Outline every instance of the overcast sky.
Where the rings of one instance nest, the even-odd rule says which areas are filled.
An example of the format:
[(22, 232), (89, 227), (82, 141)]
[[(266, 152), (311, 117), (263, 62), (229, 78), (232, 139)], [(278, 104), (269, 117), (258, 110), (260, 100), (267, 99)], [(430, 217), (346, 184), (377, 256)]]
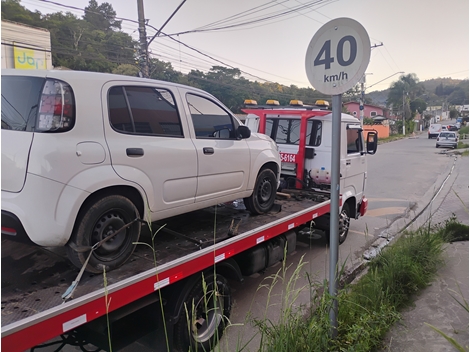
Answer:
[[(420, 81), (440, 77), (464, 79), (469, 77), (469, 0), (315, 0), (187, 0), (181, 8), (163, 30), (166, 35), (194, 30), (224, 20), (211, 28), (229, 26), (245, 22), (252, 22), (247, 25), (210, 31), (182, 34), (175, 38), (191, 47), (245, 72), (244, 77), (253, 80), (264, 80), (302, 87), (310, 86), (305, 71), (305, 57), (308, 45), (315, 32), (324, 24), (334, 18), (349, 17), (361, 23), (368, 33), (372, 45), (384, 45), (372, 49), (370, 62), (367, 69), (367, 92), (386, 89), (400, 75), (395, 72), (415, 73)], [(205, 72), (212, 66), (221, 64), (167, 38), (154, 39), (150, 47), (151, 55), (165, 61), (170, 61), (175, 69), (186, 73), (195, 68)], [(144, 13), (149, 25), (159, 29), (183, 0), (144, 0)], [(137, 0), (109, 0), (118, 17), (125, 18), (121, 28), (138, 40), (137, 21)], [(31, 10), (37, 10), (43, 13), (69, 11), (80, 17), (84, 11), (58, 6), (62, 4), (82, 8), (88, 5), (88, 0), (57, 0), (52, 3), (39, 0), (21, 0), (21, 4)], [(147, 26), (147, 36), (153, 36), (157, 31)], [(281, 17), (280, 13), (288, 11), (292, 12)], [(394, 75), (380, 83), (375, 83)], [(105, 1), (96, 0), (100, 4)]]

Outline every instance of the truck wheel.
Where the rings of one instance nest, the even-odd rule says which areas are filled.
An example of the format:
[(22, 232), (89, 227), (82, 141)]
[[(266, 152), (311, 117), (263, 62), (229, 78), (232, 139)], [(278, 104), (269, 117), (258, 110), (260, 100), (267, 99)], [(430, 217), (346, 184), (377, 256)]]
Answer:
[(277, 185), (277, 181), (276, 176), (272, 170), (266, 168), (261, 170), (257, 177), (252, 195), (250, 197), (244, 198), (244, 203), (247, 210), (256, 215), (265, 213), (269, 211), (272, 207), (275, 201)]
[[(67, 249), (67, 253), (73, 264), (79, 268), (83, 266), (89, 254), (89, 251), (75, 251), (73, 247), (89, 247), (100, 241), (119, 229), (139, 216), (139, 213), (133, 202), (124, 196), (116, 195), (111, 195), (98, 200), (90, 206), (79, 216), (77, 225), (73, 233)], [(93, 273), (102, 273), (104, 267), (108, 272), (124, 264), (131, 256), (135, 248), (134, 242), (138, 241), (140, 234), (141, 227), (140, 222), (137, 221), (94, 250), (89, 260), (86, 270)]]
[(348, 233), (350, 225), (350, 212), (348, 204), (344, 204), (343, 208), (340, 214), (339, 215), (339, 244), (341, 244), (346, 240)]
[(220, 275), (215, 275), (211, 273), (195, 284), (188, 295), (174, 329), (175, 344), (178, 351), (184, 352), (189, 351), (210, 351), (215, 347), (222, 336), (231, 311), (231, 296), (230, 289), (225, 278)]
[[(340, 214), (339, 215), (339, 244), (340, 244), (344, 243), (347, 237), (349, 229), (350, 223), (350, 212), (348, 204), (345, 204)], [(325, 234), (325, 238), (328, 244), (330, 243), (330, 231), (326, 229)]]

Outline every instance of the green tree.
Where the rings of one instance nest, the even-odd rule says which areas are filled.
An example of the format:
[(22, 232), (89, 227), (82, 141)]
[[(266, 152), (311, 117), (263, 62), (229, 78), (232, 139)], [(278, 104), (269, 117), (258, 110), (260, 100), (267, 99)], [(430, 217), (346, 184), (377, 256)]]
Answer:
[(138, 76), (139, 70), (139, 69), (137, 66), (129, 64), (124, 64), (117, 66), (112, 72), (113, 74), (117, 74), (131, 76)]
[(410, 102), (410, 108), (412, 113), (416, 113), (417, 112), (421, 114), (422, 112), (426, 110), (427, 106), (426, 102), (422, 99), (420, 98), (416, 98), (416, 99)]
[(100, 5), (99, 6), (96, 0), (90, 0), (88, 5), (85, 9), (85, 13), (83, 19), (90, 24), (92, 28), (107, 32), (114, 30), (121, 30), (121, 21), (116, 20), (116, 13), (113, 8), (111, 4), (105, 2)]
[(41, 27), (41, 13), (37, 11), (33, 12), (27, 9), (20, 4), (20, 0), (1, 0), (1, 16), (2, 20), (8, 20), (29, 25), (32, 26)]
[(178, 83), (180, 81), (181, 73), (173, 69), (171, 63), (163, 61), (153, 58), (149, 62), (150, 74), (150, 78), (155, 79)]
[(389, 106), (391, 105), (393, 111), (398, 111), (405, 115), (405, 119), (412, 119), (413, 115), (412, 111), (410, 107), (410, 102), (416, 99), (425, 92), (424, 85), (419, 84), (419, 80), (415, 73), (400, 76), (399, 80), (392, 83), (390, 87), (388, 95), (387, 104)]

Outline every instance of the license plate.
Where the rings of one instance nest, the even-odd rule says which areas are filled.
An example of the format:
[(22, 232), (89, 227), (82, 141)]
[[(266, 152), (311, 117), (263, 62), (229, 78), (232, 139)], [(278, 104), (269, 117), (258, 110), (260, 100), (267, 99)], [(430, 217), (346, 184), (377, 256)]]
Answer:
[(282, 162), (296, 163), (296, 154), (286, 153), (282, 153), (281, 151), (280, 156), (280, 158)]

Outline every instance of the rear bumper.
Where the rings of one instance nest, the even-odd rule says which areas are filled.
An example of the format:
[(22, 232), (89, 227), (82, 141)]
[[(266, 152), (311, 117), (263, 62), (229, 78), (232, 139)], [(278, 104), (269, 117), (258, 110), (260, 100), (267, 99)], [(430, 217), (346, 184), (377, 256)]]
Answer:
[(368, 199), (364, 197), (363, 196), (362, 202), (361, 202), (359, 210), (360, 216), (364, 216), (366, 214), (368, 207)]
[(4, 238), (24, 243), (30, 244), (34, 244), (29, 237), (26, 232), (20, 220), (13, 214), (9, 212), (2, 210), (1, 213), (1, 230), (2, 238)]

